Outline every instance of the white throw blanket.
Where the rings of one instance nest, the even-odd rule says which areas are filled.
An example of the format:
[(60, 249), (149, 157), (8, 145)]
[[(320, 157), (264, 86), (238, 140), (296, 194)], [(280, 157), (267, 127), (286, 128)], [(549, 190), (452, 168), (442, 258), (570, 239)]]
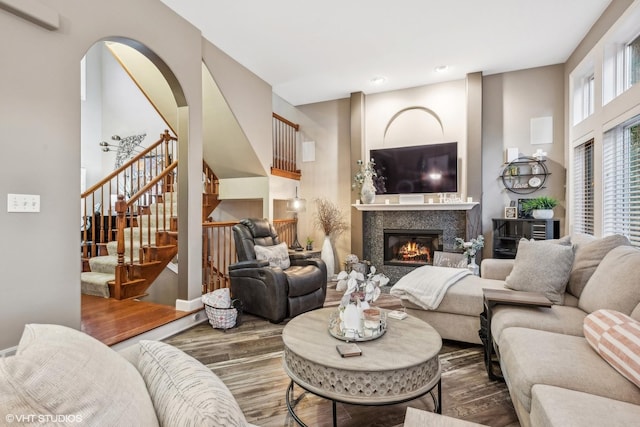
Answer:
[(445, 294), (448, 288), (462, 278), (473, 273), (467, 269), (444, 267), (426, 265), (415, 269), (403, 277), (391, 288), (390, 293), (402, 299), (406, 299), (423, 308), (429, 310), (433, 310), (437, 309)]

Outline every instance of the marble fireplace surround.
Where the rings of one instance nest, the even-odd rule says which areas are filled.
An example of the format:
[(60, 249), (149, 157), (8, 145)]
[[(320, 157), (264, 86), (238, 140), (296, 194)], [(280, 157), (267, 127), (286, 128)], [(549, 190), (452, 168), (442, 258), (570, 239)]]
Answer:
[(455, 237), (462, 237), (468, 240), (480, 234), (480, 208), (479, 203), (460, 203), (444, 204), (436, 203), (434, 204), (414, 204), (410, 205), (398, 204), (365, 204), (351, 205), (363, 213), (363, 257), (379, 270), (389, 277), (392, 284), (417, 266), (384, 265), (384, 243), (383, 230), (388, 229), (421, 230), (443, 230), (443, 251), (448, 252), (454, 252)]

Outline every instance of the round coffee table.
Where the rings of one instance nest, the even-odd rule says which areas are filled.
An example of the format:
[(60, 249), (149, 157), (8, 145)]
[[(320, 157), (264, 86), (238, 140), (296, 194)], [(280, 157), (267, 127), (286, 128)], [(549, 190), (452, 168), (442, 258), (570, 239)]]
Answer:
[[(283, 330), (282, 335), (284, 346), (283, 367), (292, 380), (287, 390), (286, 399), (289, 412), (300, 425), (305, 425), (297, 416), (291, 404), (294, 382), (305, 390), (333, 401), (333, 424), (336, 425), (336, 402), (363, 405), (390, 405), (412, 400), (431, 392), (437, 414), (441, 412), (441, 370), (438, 354), (442, 346), (441, 337), (428, 323), (411, 316), (399, 321), (388, 317), (386, 333), (376, 340), (356, 342), (362, 351), (362, 356), (340, 357), (335, 346), (344, 342), (330, 335), (328, 328), (330, 316), (338, 307), (320, 309), (302, 314), (290, 320)], [(437, 386), (437, 398), (432, 392)]]

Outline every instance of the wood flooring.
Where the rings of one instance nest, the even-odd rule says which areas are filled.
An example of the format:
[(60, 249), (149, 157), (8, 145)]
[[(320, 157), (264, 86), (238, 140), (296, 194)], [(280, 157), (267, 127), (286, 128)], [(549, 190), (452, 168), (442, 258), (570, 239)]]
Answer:
[(135, 300), (116, 300), (112, 298), (105, 298), (83, 294), (81, 300), (81, 330), (109, 346), (115, 344), (187, 316), (192, 313), (177, 310), (173, 307), (154, 303)]
[[(204, 323), (165, 340), (201, 361), (222, 379), (236, 398), (248, 421), (263, 427), (297, 426), (287, 410), (285, 400), (285, 393), (290, 381), (282, 366), (283, 347), (281, 332), (287, 321), (277, 325), (256, 317), (244, 314), (240, 326), (226, 331), (217, 330)], [(484, 369), (481, 346), (469, 344), (445, 341), (440, 355), (442, 368), (443, 414), (457, 418), (493, 426), (519, 426), (505, 383), (489, 380)], [(402, 425), (407, 405), (428, 411), (434, 409), (430, 395), (420, 398), (404, 404), (384, 406), (363, 406), (343, 404), (337, 404), (338, 425), (342, 427), (381, 427)], [(295, 386), (296, 413), (309, 426), (332, 426), (332, 402), (307, 392)], [(400, 307), (399, 300), (384, 293), (376, 302), (377, 306), (391, 309)], [(325, 306), (337, 306), (341, 295), (330, 288)]]

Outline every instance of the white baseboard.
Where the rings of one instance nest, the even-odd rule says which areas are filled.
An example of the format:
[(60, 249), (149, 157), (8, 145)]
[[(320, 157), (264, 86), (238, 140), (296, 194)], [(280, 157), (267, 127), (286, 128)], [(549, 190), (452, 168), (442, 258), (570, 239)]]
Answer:
[(137, 343), (142, 340), (153, 340), (158, 341), (163, 340), (201, 323), (207, 322), (208, 318), (204, 309), (190, 315), (154, 329), (119, 343), (113, 345), (111, 348), (117, 351), (121, 350)]
[(186, 300), (176, 299), (176, 310), (183, 311), (192, 311), (200, 309), (204, 307), (201, 297), (190, 300)]

